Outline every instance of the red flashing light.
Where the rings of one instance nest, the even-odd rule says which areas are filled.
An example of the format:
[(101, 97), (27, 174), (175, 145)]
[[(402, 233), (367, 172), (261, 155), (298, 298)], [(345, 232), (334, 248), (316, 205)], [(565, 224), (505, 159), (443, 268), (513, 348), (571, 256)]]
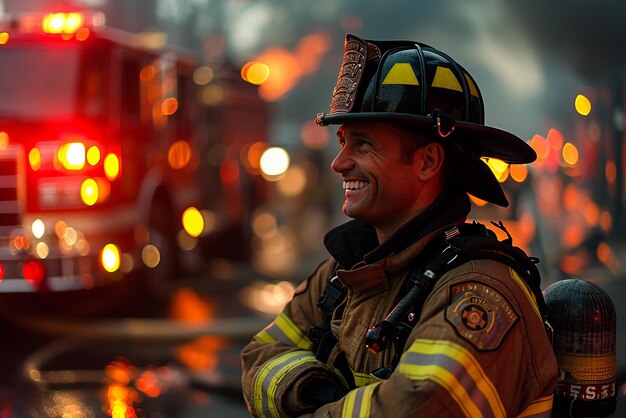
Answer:
[[(59, 35), (64, 39), (70, 40), (74, 38), (80, 41), (87, 39), (91, 31), (96, 30), (105, 26), (105, 14), (95, 11), (84, 11), (82, 12), (69, 12), (39, 13), (24, 13), (13, 15), (0, 19), (0, 26), (14, 29), (21, 33), (44, 34), (50, 34)], [(5, 43), (8, 39), (8, 32), (6, 36)], [(2, 36), (0, 36), (0, 41), (2, 40)]]
[(43, 265), (41, 262), (33, 260), (34, 261), (29, 261), (23, 264), (22, 269), (22, 274), (25, 279), (35, 286), (39, 286), (45, 277), (45, 270)]
[(49, 33), (61, 34), (62, 33), (74, 33), (84, 25), (84, 17), (82, 13), (50, 13), (44, 17), (42, 24), (42, 28), (44, 32)]
[(0, 263), (0, 283), (4, 278), (5, 271), (4, 273), (4, 267), (2, 263)]

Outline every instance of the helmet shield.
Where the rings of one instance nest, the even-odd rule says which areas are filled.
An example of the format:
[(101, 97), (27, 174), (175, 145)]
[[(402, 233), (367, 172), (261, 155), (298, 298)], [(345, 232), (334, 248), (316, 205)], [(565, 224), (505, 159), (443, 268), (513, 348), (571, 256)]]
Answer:
[[(362, 39), (347, 33), (344, 46), (344, 57), (333, 94), (330, 113), (317, 115), (317, 123), (321, 125), (338, 124), (355, 120), (377, 120), (404, 123), (424, 131), (440, 142), (457, 144), (456, 149), (462, 149), (465, 157), (477, 160), (481, 157), (500, 159), (508, 163), (529, 163), (537, 159), (534, 150), (524, 141), (509, 132), (484, 125), (484, 106), (481, 93), (475, 81), (466, 70), (445, 53), (425, 44), (411, 41), (375, 41)], [(465, 165), (467, 169), (474, 169), (465, 180), (467, 191), (482, 199), (504, 206), (509, 205), (498, 183), (494, 188), (494, 176), (474, 161)]]

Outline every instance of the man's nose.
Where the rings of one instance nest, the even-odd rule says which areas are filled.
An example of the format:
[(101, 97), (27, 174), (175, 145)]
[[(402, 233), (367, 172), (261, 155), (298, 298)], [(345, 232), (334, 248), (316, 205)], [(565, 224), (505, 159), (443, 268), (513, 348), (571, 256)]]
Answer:
[(333, 160), (331, 164), (331, 169), (336, 172), (340, 174), (349, 170), (354, 167), (354, 162), (346, 148), (348, 147), (345, 147), (339, 151), (339, 152)]

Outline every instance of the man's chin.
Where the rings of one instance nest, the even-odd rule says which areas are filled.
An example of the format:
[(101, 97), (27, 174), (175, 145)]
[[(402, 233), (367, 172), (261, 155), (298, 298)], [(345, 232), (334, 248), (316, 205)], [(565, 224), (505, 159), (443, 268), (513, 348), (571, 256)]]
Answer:
[(355, 219), (361, 219), (362, 217), (359, 213), (359, 208), (349, 204), (345, 201), (342, 208), (342, 212), (348, 217)]

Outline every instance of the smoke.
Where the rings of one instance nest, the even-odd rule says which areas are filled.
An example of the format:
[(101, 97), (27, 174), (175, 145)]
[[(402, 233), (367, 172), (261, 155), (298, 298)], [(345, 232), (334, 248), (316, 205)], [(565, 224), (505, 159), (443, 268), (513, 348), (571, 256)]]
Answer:
[(538, 50), (544, 55), (571, 69), (585, 78), (595, 80), (608, 75), (623, 75), (626, 62), (626, 2), (619, 0), (593, 0), (545, 1), (535, 0), (525, 1), (505, 0), (507, 15), (521, 27)]
[[(539, 131), (546, 114), (555, 115), (569, 111), (577, 90), (588, 85), (623, 85), (626, 52), (623, 41), (626, 37), (626, 2), (622, 0), (570, 0), (556, 1), (534, 0), (477, 0), (470, 2), (459, 0), (430, 1), (398, 0), (379, 2), (356, 0), (317, 0), (312, 3), (286, 0), (135, 0), (129, 3), (110, 0), (65, 0), (71, 3), (87, 6), (100, 4), (107, 13), (111, 25), (135, 32), (152, 29), (168, 31), (170, 41), (185, 43), (187, 47), (210, 49), (212, 42), (225, 46), (224, 53), (239, 65), (273, 47), (294, 51), (300, 39), (311, 33), (327, 33), (330, 40), (330, 48), (322, 58), (316, 72), (302, 79), (277, 105), (278, 118), (300, 120), (327, 109), (331, 91), (342, 56), (343, 37), (346, 32), (373, 39), (411, 39), (430, 44), (450, 54), (476, 78), (485, 98), (487, 122), (528, 138)], [(22, 0), (3, 0), (5, 11), (48, 8), (54, 1)]]

